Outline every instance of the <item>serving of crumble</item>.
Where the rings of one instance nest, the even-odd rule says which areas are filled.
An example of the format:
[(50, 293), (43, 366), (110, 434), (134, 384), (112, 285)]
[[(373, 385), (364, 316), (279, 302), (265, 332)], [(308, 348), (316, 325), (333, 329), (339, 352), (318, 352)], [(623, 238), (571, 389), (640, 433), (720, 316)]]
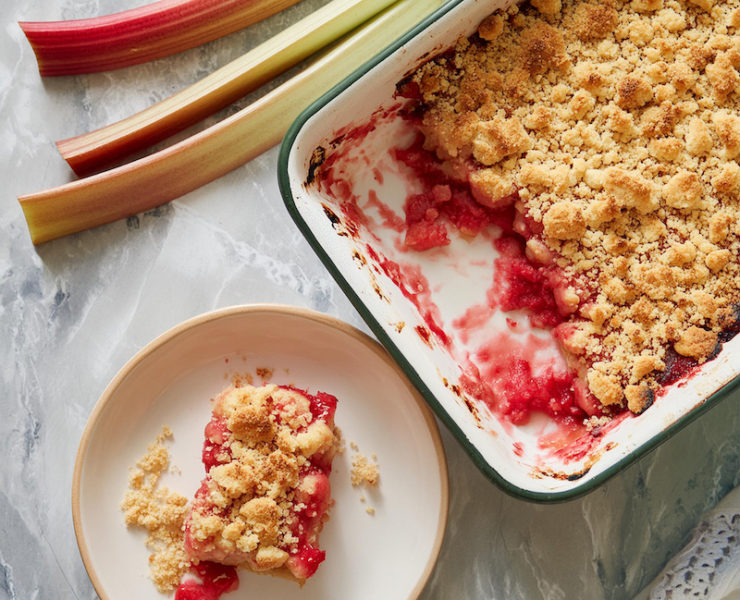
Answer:
[(495, 244), (501, 255), (497, 262), (498, 306), (504, 310), (526, 309), (534, 326), (551, 329), (576, 380), (571, 385), (574, 405), (588, 416), (611, 415), (626, 409), (641, 414), (661, 387), (715, 356), (722, 343), (737, 333), (740, 298), (740, 2), (736, 0), (608, 0), (604, 2), (533, 0), (487, 17), (472, 37), (459, 39), (454, 47), (420, 66), (399, 85), (399, 94), (411, 100), (407, 115), (421, 133), (420, 141), (396, 154), (424, 180), (425, 192), (407, 198), (405, 244), (419, 251), (448, 244), (447, 227), (451, 225), (469, 237), (493, 223), (504, 231)]
[(207, 474), (196, 494), (190, 511), (185, 521), (185, 551), (190, 559), (243, 567), (256, 572), (277, 572), (301, 582), (312, 576), (326, 555), (318, 546), (318, 538), (332, 503), (328, 478), (337, 443), (334, 428), (335, 397), (321, 392), (312, 395), (297, 388), (271, 385), (232, 387), (221, 393), (214, 401), (212, 419), (206, 427), (203, 460)]

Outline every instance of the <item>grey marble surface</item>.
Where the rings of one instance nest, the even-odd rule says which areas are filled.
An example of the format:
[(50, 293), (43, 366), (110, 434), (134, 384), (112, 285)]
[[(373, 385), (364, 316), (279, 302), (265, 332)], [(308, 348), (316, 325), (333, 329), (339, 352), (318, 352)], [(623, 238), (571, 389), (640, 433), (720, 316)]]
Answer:
[[(70, 494), (75, 453), (85, 422), (100, 393), (119, 368), (143, 345), (181, 320), (212, 309), (240, 303), (279, 302), (318, 309), (366, 329), (359, 317), (297, 231), (282, 204), (276, 182), (277, 148), (221, 179), (155, 211), (33, 248), (16, 197), (73, 179), (52, 142), (122, 118), (207, 73), (322, 3), (306, 1), (261, 25), (170, 59), (111, 73), (41, 81), (33, 55), (15, 21), (91, 16), (134, 6), (135, 0), (4, 0), (1, 13), (0, 70), (0, 387), (0, 599), (96, 598), (77, 549), (72, 526)], [(450, 435), (443, 431), (450, 473), (451, 500), (449, 523), (439, 561), (422, 598), (521, 599), (630, 598), (652, 579), (688, 540), (700, 517), (740, 482), (740, 395), (736, 394), (584, 498), (550, 507), (512, 499), (484, 479)]]

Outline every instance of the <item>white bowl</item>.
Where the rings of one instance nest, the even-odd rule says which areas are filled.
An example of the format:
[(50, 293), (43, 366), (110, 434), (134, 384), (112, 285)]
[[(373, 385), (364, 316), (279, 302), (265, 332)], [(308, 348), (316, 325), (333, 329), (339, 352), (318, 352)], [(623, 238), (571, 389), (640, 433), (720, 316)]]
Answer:
[[(452, 46), (458, 37), (470, 35), (488, 13), (512, 2), (472, 0), (452, 1), (308, 109), (291, 128), (281, 147), (279, 179), (286, 206), (304, 235), (371, 328), (484, 473), (511, 494), (539, 501), (559, 501), (585, 493), (713, 406), (739, 383), (740, 361), (730, 359), (740, 350), (740, 335), (725, 345), (720, 355), (688, 380), (671, 387), (642, 416), (625, 415), (598, 439), (588, 437), (542, 446), (552, 427), (543, 419), (536, 419), (524, 428), (508, 425), (460, 393), (460, 352), (451, 352), (419, 335), (417, 329), (427, 327), (419, 310), (378, 265), (375, 255), (413, 263), (429, 282), (430, 296), (422, 300), (448, 324), (468, 307), (483, 301), (491, 276), (493, 254), (490, 243), (477, 238), (471, 242), (458, 237), (443, 249), (399, 255), (399, 234), (379, 225), (384, 218), (370, 196), (370, 189), (402, 219), (408, 183), (387, 152), (410, 135), (408, 127), (392, 114), (402, 101), (396, 95), (396, 84), (428, 57)], [(347, 222), (336, 198), (323, 194), (312, 181), (318, 164), (329, 158), (338, 146), (345, 155), (341, 162), (361, 209), (369, 219), (365, 225)], [(350, 141), (356, 128), (372, 122), (373, 128)]]

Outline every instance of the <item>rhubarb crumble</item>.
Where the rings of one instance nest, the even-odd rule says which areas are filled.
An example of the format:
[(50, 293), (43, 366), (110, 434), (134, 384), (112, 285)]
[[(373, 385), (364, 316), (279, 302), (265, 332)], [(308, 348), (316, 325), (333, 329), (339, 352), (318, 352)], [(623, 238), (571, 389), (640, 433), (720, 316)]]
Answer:
[(314, 395), (292, 387), (271, 385), (260, 387), (231, 386), (214, 399), (212, 418), (206, 427), (202, 457), (207, 474), (190, 505), (185, 497), (160, 486), (161, 477), (169, 467), (169, 453), (165, 443), (173, 437), (167, 426), (131, 471), (128, 490), (121, 505), (127, 526), (138, 526), (147, 530), (151, 579), (160, 592), (176, 591), (175, 600), (213, 600), (238, 587), (237, 567), (282, 575), (302, 583), (314, 574), (326, 554), (318, 547), (319, 535), (332, 503), (328, 478), (338, 443), (334, 421), (337, 399), (321, 391)]
[(372, 462), (365, 455), (358, 453), (352, 458), (351, 484), (356, 487), (362, 485), (373, 487), (377, 487), (379, 480), (379, 470), (377, 462), (374, 458)]
[(568, 411), (598, 419), (626, 409), (639, 414), (651, 404), (658, 389), (716, 355), (721, 344), (737, 333), (740, 296), (740, 0), (607, 0), (602, 2), (533, 0), (487, 17), (472, 37), (460, 39), (453, 48), (425, 63), (399, 85), (399, 93), (409, 100), (408, 118), (417, 125), (421, 137), (413, 147), (396, 150), (396, 157), (416, 172), (426, 189), (406, 200), (405, 246), (420, 251), (449, 243), (447, 228), (451, 225), (471, 237), (492, 223), (504, 231), (495, 243), (500, 255), (494, 280), (502, 291), (501, 310), (528, 310), (533, 326), (552, 329), (575, 379), (549, 383), (548, 395), (573, 394), (574, 407)]
[(318, 545), (318, 538), (331, 506), (329, 476), (337, 441), (334, 427), (335, 397), (320, 392), (315, 395), (290, 387), (267, 385), (262, 387), (247, 386), (227, 389), (215, 399), (212, 418), (206, 427), (203, 460), (207, 474), (195, 496), (191, 510), (185, 521), (185, 551), (190, 559), (243, 567), (256, 572), (270, 571), (303, 582), (315, 572), (325, 555)]

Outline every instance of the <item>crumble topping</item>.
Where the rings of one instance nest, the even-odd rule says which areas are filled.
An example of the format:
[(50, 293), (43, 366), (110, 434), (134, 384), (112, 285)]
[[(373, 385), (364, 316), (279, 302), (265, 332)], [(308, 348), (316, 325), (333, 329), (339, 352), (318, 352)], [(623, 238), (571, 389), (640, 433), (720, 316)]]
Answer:
[(365, 455), (357, 453), (352, 459), (351, 482), (352, 486), (368, 485), (366, 486), (377, 487), (379, 482), (379, 469), (376, 461), (371, 462)]
[[(295, 534), (296, 511), (305, 509), (316, 493), (317, 476), (310, 473), (311, 458), (322, 455), (329, 461), (334, 452), (337, 440), (332, 429), (322, 419), (314, 419), (309, 399), (301, 393), (274, 385), (267, 385), (259, 388), (249, 386), (227, 389), (216, 398), (213, 413), (214, 419), (225, 424), (225, 428), (208, 433), (205, 453), (214, 450), (216, 443), (227, 450), (215, 455), (216, 463), (210, 469), (200, 491), (207, 502), (195, 502), (187, 523), (191, 537), (198, 545), (198, 555), (215, 552), (223, 559), (232, 555), (256, 572), (282, 568), (300, 541)], [(317, 517), (318, 506), (308, 517)]]
[(468, 181), (475, 200), (492, 208), (516, 201), (518, 231), (527, 238), (527, 256), (534, 261), (559, 267), (566, 274), (564, 289), (554, 291), (569, 319), (562, 343), (567, 359), (603, 406), (626, 406), (637, 414), (647, 407), (671, 352), (703, 362), (715, 353), (721, 331), (736, 318), (740, 301), (740, 168), (736, 162), (740, 152), (740, 0), (607, 0), (603, 2), (534, 0), (483, 20), (475, 37), (460, 39), (452, 50), (421, 66), (412, 77), (421, 94), (421, 125), (425, 149), (434, 151), (451, 177)]
[(183, 526), (187, 510), (187, 499), (181, 495), (159, 486), (160, 477), (169, 467), (169, 455), (165, 442), (173, 437), (169, 427), (164, 427), (162, 432), (157, 438), (155, 443), (149, 446), (147, 454), (137, 462), (129, 477), (129, 489), (121, 505), (126, 525), (144, 528), (148, 534), (146, 545), (152, 552), (149, 559), (150, 567), (150, 577), (158, 591), (165, 593), (175, 590), (190, 563), (185, 553), (183, 542), (184, 537)]

